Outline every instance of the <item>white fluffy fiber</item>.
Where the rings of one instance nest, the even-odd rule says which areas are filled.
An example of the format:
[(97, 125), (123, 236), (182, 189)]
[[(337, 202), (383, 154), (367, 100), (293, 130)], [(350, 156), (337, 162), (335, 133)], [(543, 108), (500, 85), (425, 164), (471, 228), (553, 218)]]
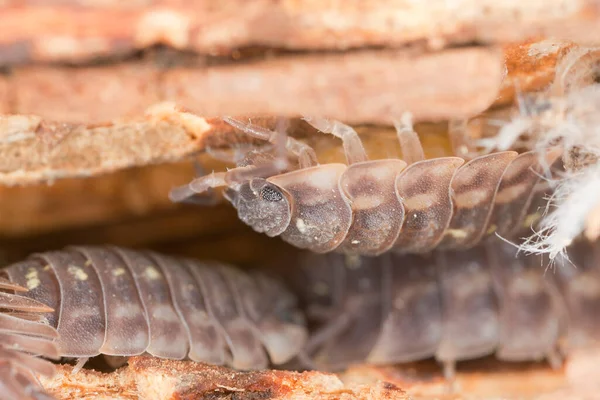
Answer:
[[(600, 64), (600, 48), (576, 48), (563, 58), (557, 68), (554, 82), (547, 91), (535, 97), (533, 102), (526, 107), (521, 104), (520, 115), (501, 128), (496, 138), (484, 140), (483, 146), (500, 150), (506, 149), (525, 135), (534, 139), (537, 148), (542, 149), (559, 144), (564, 148), (567, 164), (572, 150), (600, 159), (600, 84), (595, 82)], [(536, 232), (520, 245), (521, 250), (530, 253), (547, 253), (552, 260), (557, 254), (564, 254), (565, 247), (585, 231), (598, 232), (599, 224), (596, 218), (591, 219), (590, 215), (597, 216), (600, 211), (600, 164), (591, 163), (580, 168), (567, 168), (567, 172), (554, 183), (555, 190), (541, 223)]]
[(588, 217), (600, 205), (600, 165), (594, 165), (573, 174), (569, 174), (558, 182), (548, 207), (548, 212), (543, 218), (536, 232), (519, 245), (520, 249), (528, 253), (548, 253), (551, 260), (557, 255), (563, 253), (565, 248), (586, 229)]

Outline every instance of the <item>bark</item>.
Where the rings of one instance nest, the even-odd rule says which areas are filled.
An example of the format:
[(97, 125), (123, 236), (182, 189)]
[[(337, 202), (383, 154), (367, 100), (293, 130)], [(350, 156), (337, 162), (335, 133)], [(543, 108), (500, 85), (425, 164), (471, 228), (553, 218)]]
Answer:
[(538, 36), (551, 36), (563, 39), (597, 41), (599, 36), (596, 30), (599, 16), (598, 0), (537, 0), (531, 1), (509, 0), (441, 0), (419, 1), (393, 0), (356, 0), (343, 2), (331, 0), (231, 0), (215, 2), (211, 0), (182, 1), (176, 0), (142, 0), (124, 3), (116, 1), (88, 0), (20, 1), (3, 1), (0, 18), (3, 34), (0, 40), (0, 64), (36, 61), (86, 61), (99, 57), (115, 57), (158, 44), (205, 54), (227, 54), (238, 48), (260, 46), (304, 50), (341, 50), (351, 48), (378, 46), (396, 47), (415, 42), (427, 42), (431, 47), (440, 48), (449, 44), (518, 41)]

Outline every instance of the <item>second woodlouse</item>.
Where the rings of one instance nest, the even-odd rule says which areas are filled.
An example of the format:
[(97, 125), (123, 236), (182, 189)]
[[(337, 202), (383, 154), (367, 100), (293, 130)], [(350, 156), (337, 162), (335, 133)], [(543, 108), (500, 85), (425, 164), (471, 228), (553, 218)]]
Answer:
[(176, 258), (145, 251), (136, 251), (113, 247), (94, 247), (88, 246), (31, 255), (26, 261), (11, 265), (1, 271), (11, 284), (21, 285), (30, 289), (22, 295), (45, 304), (55, 311), (43, 313), (46, 324), (57, 329), (59, 336), (56, 342), (61, 356), (84, 359), (101, 354), (120, 356), (138, 355), (146, 352), (159, 357), (174, 359), (189, 359), (219, 365), (224, 364), (240, 369), (254, 369), (265, 368), (271, 363), (282, 364), (293, 358), (303, 346), (307, 335), (302, 316), (296, 307), (295, 298), (281, 284), (261, 273), (247, 274), (227, 265)]
[[(520, 154), (510, 151), (479, 156), (467, 162), (458, 156), (424, 159), (422, 146), (409, 120), (396, 125), (405, 160), (389, 159), (369, 161), (358, 134), (350, 127), (339, 122), (316, 118), (305, 118), (314, 127), (342, 139), (348, 164), (318, 164), (313, 150), (305, 144), (286, 136), (282, 123), (275, 132), (229, 118), (224, 120), (253, 137), (268, 141), (276, 145), (279, 153), (268, 162), (254, 154), (239, 162), (237, 168), (200, 177), (185, 186), (174, 189), (171, 193), (171, 200), (181, 201), (218, 186), (226, 186), (225, 196), (236, 208), (240, 219), (257, 231), (272, 236), (277, 236), (297, 247), (320, 253), (333, 251), (361, 255), (378, 255), (390, 250), (407, 253), (425, 253), (435, 249), (465, 249), (473, 247), (494, 232), (504, 237), (510, 237), (522, 230), (524, 225), (530, 226), (536, 211), (529, 208), (539, 191), (534, 189), (542, 178), (543, 169), (560, 158), (560, 149), (552, 148), (542, 155), (531, 151)], [(299, 158), (299, 169), (289, 171), (286, 148)]]
[(298, 290), (304, 302), (308, 320), (314, 326), (306, 350), (310, 365), (322, 369), (341, 369), (352, 363), (390, 364), (413, 361), (434, 357), (444, 365), (447, 378), (453, 377), (455, 362), (495, 354), (500, 360), (521, 361), (546, 359), (554, 366), (560, 365), (563, 354), (575, 349), (600, 344), (600, 248), (581, 244), (572, 248), (573, 265), (563, 258), (555, 269), (544, 272), (544, 264), (538, 257), (518, 255), (515, 247), (497, 239), (497, 242), (464, 251), (441, 251), (426, 255), (402, 255), (390, 253), (377, 257), (359, 257), (336, 254), (308, 255), (303, 268), (304, 279), (298, 281)]

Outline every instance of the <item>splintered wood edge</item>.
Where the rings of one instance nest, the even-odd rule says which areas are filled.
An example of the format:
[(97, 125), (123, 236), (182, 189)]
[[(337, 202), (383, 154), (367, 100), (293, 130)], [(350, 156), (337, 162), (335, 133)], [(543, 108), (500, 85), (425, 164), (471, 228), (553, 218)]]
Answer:
[[(135, 120), (110, 123), (91, 126), (43, 121), (40, 117), (18, 115), (0, 116), (0, 183), (8, 186), (29, 184), (69, 177), (84, 177), (111, 172), (129, 167), (175, 161), (210, 147), (220, 147), (225, 143), (230, 144), (235, 142), (237, 135), (231, 127), (219, 120), (209, 119), (178, 111), (172, 104), (161, 104), (149, 110), (143, 118)], [(262, 124), (260, 118), (257, 123)]]
[(298, 0), (272, 1), (268, 0), (226, 1), (199, 0), (184, 2), (173, 0), (138, 2), (124, 6), (115, 1), (66, 0), (41, 2), (12, 0), (3, 2), (0, 17), (3, 34), (0, 40), (0, 64), (39, 61), (85, 61), (101, 56), (117, 56), (162, 43), (174, 48), (208, 54), (227, 54), (238, 48), (253, 46), (277, 47), (298, 50), (337, 50), (375, 46), (399, 46), (416, 42), (426, 42), (435, 49), (458, 43), (519, 41), (535, 36), (551, 36), (564, 39), (597, 41), (598, 36), (594, 29), (597, 25), (599, 16), (597, 0), (498, 1), (436, 0), (413, 2), (396, 0), (345, 2)]
[(149, 357), (131, 357), (128, 365), (112, 373), (104, 374), (89, 370), (83, 370), (73, 375), (71, 366), (59, 366), (57, 375), (52, 379), (42, 378), (42, 383), (46, 390), (58, 399), (96, 399), (101, 398), (154, 400), (220, 398), (228, 395), (235, 395), (240, 398), (269, 399), (378, 400), (409, 400), (409, 396), (401, 389), (390, 383), (381, 382), (365, 385), (344, 385), (337, 375), (317, 372), (295, 372), (268, 370), (252, 372), (238, 372), (231, 369), (186, 361), (162, 360)]
[(161, 68), (151, 63), (124, 62), (106, 66), (76, 68), (40, 66), (13, 68), (0, 84), (0, 109), (3, 113), (34, 115), (53, 121), (90, 124), (111, 121), (123, 117), (138, 117), (147, 107), (162, 101), (172, 101), (204, 117), (228, 115), (277, 115), (282, 116), (321, 115), (351, 123), (385, 123), (409, 110), (415, 120), (437, 120), (472, 116), (484, 110), (494, 101), (500, 87), (504, 69), (501, 49), (481, 47), (469, 47), (438, 52), (426, 52), (416, 49), (394, 50), (368, 50), (337, 54), (318, 54), (286, 56), (246, 63), (236, 63), (205, 68), (183, 67)]

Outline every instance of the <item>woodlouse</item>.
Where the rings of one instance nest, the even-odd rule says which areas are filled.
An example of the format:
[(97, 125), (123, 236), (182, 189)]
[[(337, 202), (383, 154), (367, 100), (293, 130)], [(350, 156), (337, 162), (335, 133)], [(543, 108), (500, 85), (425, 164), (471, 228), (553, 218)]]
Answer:
[(600, 248), (580, 244), (571, 248), (574, 266), (562, 258), (554, 270), (544, 271), (544, 265), (538, 257), (518, 255), (515, 247), (499, 240), (495, 243), (460, 251), (440, 251), (427, 255), (404, 255), (389, 253), (376, 257), (362, 257), (338, 254), (309, 255), (302, 269), (304, 278), (298, 281), (308, 320), (313, 327), (306, 349), (309, 364), (321, 369), (339, 369), (356, 362), (380, 364), (407, 362), (434, 357), (443, 364), (446, 376), (452, 378), (456, 361), (478, 358), (493, 353), (500, 359), (510, 361), (540, 360), (546, 358), (553, 366), (560, 365), (563, 354), (572, 349), (600, 343)]
[(53, 340), (58, 337), (58, 332), (52, 327), (40, 322), (40, 313), (52, 312), (51, 308), (37, 301), (13, 293), (25, 293), (27, 289), (5, 279), (0, 278), (0, 329), (0, 399), (7, 400), (14, 399), (23, 400), (47, 398), (40, 387), (35, 375), (53, 376), (55, 367), (48, 361), (35, 357), (39, 355), (56, 359), (59, 355), (58, 349)]
[[(21, 298), (25, 305), (31, 299), (49, 306), (54, 311), (42, 313), (48, 329), (56, 328), (59, 335), (56, 342), (60, 356), (84, 359), (101, 354), (119, 356), (130, 356), (147, 353), (164, 358), (200, 361), (242, 369), (266, 368), (270, 363), (281, 364), (293, 358), (304, 345), (307, 335), (303, 317), (296, 307), (295, 297), (280, 283), (260, 273), (248, 274), (224, 264), (202, 262), (163, 255), (148, 251), (136, 251), (115, 247), (85, 247), (69, 247), (65, 250), (34, 254), (24, 261), (9, 266), (1, 271), (9, 283), (4, 289), (11, 289), (10, 285), (19, 285), (29, 289)], [(12, 328), (10, 320), (6, 325), (8, 330)]]
[[(236, 208), (240, 219), (256, 231), (281, 238), (294, 246), (320, 253), (333, 251), (361, 255), (378, 255), (390, 250), (407, 253), (425, 253), (435, 249), (465, 249), (473, 247), (494, 232), (504, 237), (511, 237), (531, 224), (538, 211), (530, 206), (537, 203), (535, 196), (545, 189), (535, 187), (548, 185), (541, 175), (547, 167), (559, 159), (561, 152), (555, 147), (542, 154), (531, 151), (520, 154), (508, 151), (479, 156), (465, 163), (465, 159), (457, 157), (424, 158), (422, 147), (409, 119), (397, 123), (396, 127), (405, 160), (395, 159), (369, 160), (358, 135), (352, 128), (339, 122), (318, 118), (305, 119), (318, 130), (341, 137), (348, 165), (334, 163), (318, 165), (314, 151), (304, 143), (286, 136), (284, 124), (280, 123), (275, 132), (226, 117), (225, 121), (253, 137), (271, 142), (276, 145), (277, 154), (268, 161), (258, 152), (251, 153), (233, 169), (196, 178), (189, 184), (171, 191), (171, 200), (183, 201), (217, 186), (226, 186), (225, 196)], [(299, 169), (289, 171), (287, 149), (298, 157)], [(455, 139), (456, 148), (464, 148)]]

